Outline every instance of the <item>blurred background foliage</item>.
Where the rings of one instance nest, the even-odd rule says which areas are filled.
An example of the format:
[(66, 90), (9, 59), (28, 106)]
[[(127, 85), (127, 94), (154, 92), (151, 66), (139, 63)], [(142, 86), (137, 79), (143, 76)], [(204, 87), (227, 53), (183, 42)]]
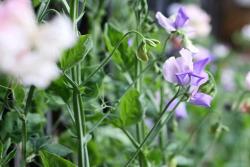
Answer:
[[(238, 0), (205, 0), (201, 1), (187, 0), (180, 1), (168, 0), (148, 0), (149, 11), (148, 17), (143, 18), (140, 31), (144, 36), (160, 40), (161, 44), (154, 48), (149, 48), (149, 61), (161, 56), (162, 46), (167, 35), (165, 31), (157, 26), (154, 16), (156, 11), (161, 11), (167, 15), (167, 7), (173, 3), (193, 3), (200, 4), (211, 16), (212, 34), (204, 39), (196, 39), (194, 43), (203, 45), (211, 51), (215, 58), (208, 70), (214, 74), (217, 85), (217, 94), (209, 110), (187, 104), (188, 117), (183, 119), (174, 119), (168, 123), (168, 128), (163, 130), (164, 138), (164, 147), (159, 147), (160, 138), (156, 139), (151, 145), (145, 148), (145, 157), (151, 166), (164, 166), (164, 162), (170, 162), (167, 166), (190, 167), (196, 166), (205, 167), (248, 167), (250, 163), (250, 112), (249, 95), (245, 87), (245, 75), (249, 68), (249, 39), (242, 35), (241, 30), (244, 26), (250, 23), (249, 5), (248, 1)], [(119, 113), (117, 102), (124, 93), (135, 77), (133, 73), (134, 69), (135, 54), (139, 40), (132, 34), (118, 49), (110, 62), (83, 87), (83, 94), (87, 115), (86, 119), (88, 130), (92, 129), (91, 138), (88, 144), (91, 167), (114, 167), (123, 166), (135, 149), (122, 130), (116, 126)], [(35, 93), (31, 111), (28, 116), (28, 154), (31, 162), (29, 166), (40, 166), (41, 159), (36, 156), (41, 150), (51, 152), (72, 161), (76, 161), (76, 155), (72, 153), (77, 151), (75, 130), (72, 124), (68, 103), (70, 99), (70, 89), (60, 77), (47, 90), (39, 90)], [(91, 34), (93, 46), (82, 64), (83, 78), (86, 78), (111, 51), (122, 36), (127, 32), (138, 28), (138, 19), (134, 11), (143, 9), (138, 7), (135, 0), (87, 0), (85, 15), (77, 27), (82, 34)], [(0, 107), (0, 161), (3, 166), (19, 166), (21, 133), (21, 124), (18, 110), (24, 106), (26, 89), (19, 85), (11, 85), (11, 90), (6, 76), (1, 76)], [(162, 61), (155, 63), (148, 71), (144, 73), (142, 89), (140, 100), (145, 116), (146, 131), (148, 131), (157, 117), (159, 110), (159, 105), (156, 101), (156, 94), (163, 89), (165, 93), (164, 97), (167, 101), (173, 94), (171, 86), (163, 80), (160, 70), (162, 62), (170, 55), (165, 52)], [(51, 1), (50, 7), (64, 13), (65, 9), (60, 0)], [(222, 43), (228, 47), (228, 52), (216, 51), (215, 46)], [(43, 0), (33, 0), (34, 9), (37, 10)], [(94, 125), (105, 116), (98, 129)], [(133, 132), (135, 127), (128, 127), (129, 131)], [(51, 18), (54, 14), (49, 14), (47, 19)], [(143, 67), (147, 67), (147, 63), (143, 63)], [(13, 152), (17, 153), (13, 160)], [(135, 161), (134, 166), (139, 165)], [(133, 41), (131, 46), (128, 42)], [(48, 156), (45, 151), (44, 156)]]

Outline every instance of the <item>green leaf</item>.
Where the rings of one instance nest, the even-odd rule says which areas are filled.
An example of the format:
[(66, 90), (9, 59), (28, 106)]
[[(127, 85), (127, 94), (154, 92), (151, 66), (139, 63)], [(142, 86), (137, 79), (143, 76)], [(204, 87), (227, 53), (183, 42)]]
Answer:
[(72, 153), (72, 150), (65, 146), (60, 144), (47, 144), (49, 145), (45, 145), (45, 146), (41, 148), (47, 151), (55, 154), (59, 156), (66, 156), (71, 153)]
[(119, 105), (120, 113), (120, 117), (122, 121), (123, 125), (128, 126), (136, 123), (140, 121), (142, 117), (142, 109), (141, 104), (139, 100), (139, 92), (135, 89), (130, 89), (130, 90), (126, 92), (124, 96), (122, 97)]
[(9, 161), (15, 157), (16, 153), (16, 149), (14, 149), (10, 151), (7, 155), (7, 156), (4, 157), (0, 165), (3, 166), (7, 166)]
[(67, 102), (69, 100), (71, 93), (71, 92), (67, 85), (65, 84), (64, 79), (62, 76), (61, 77), (54, 81), (52, 83), (48, 89), (48, 91), (49, 91), (55, 95), (56, 95), (62, 98), (64, 102)]
[[(134, 63), (134, 54), (131, 47), (128, 46), (128, 41), (127, 43), (125, 39), (115, 52), (113, 56), (112, 55), (112, 60), (121, 67), (125, 71), (129, 69)], [(118, 42), (124, 35), (124, 34), (112, 25), (110, 24), (106, 24), (105, 27), (104, 38), (106, 46), (109, 52), (110, 53), (111, 53)]]
[(76, 45), (72, 48), (65, 52), (60, 61), (60, 65), (63, 70), (64, 70), (68, 69), (72, 67), (84, 59), (85, 57), (89, 52), (93, 46), (93, 44), (90, 35), (83, 35), (81, 36), (80, 36)]
[(46, 167), (76, 167), (76, 165), (69, 161), (61, 157), (47, 151), (43, 150), (38, 152), (40, 153), (39, 154), (41, 158), (43, 166)]
[(24, 88), (20, 85), (15, 85), (14, 89), (13, 87), (13, 92), (14, 98), (16, 102), (18, 105), (22, 105), (24, 103), (25, 97), (25, 92)]
[(0, 128), (1, 133), (0, 134), (1, 138), (3, 139), (7, 137), (11, 137), (12, 141), (17, 143), (20, 142), (21, 138), (21, 131), (22, 123), (20, 119), (19, 114), (16, 112), (11, 111), (6, 114), (3, 121), (1, 121)]
[(32, 3), (34, 7), (37, 7), (41, 2), (41, 0), (32, 0)]
[(27, 118), (27, 129), (29, 133), (33, 133), (42, 132), (45, 124), (46, 122), (46, 120), (43, 114), (33, 113), (28, 113)]

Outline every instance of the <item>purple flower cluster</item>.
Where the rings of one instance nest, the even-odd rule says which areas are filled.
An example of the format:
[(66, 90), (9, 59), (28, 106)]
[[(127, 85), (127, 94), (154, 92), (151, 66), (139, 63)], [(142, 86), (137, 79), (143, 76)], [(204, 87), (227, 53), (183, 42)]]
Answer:
[(181, 56), (177, 58), (173, 57), (171, 57), (165, 61), (164, 65), (163, 66), (163, 73), (165, 80), (166, 80), (171, 83), (177, 84), (181, 86), (190, 86), (190, 98), (189, 102), (193, 104), (206, 107), (210, 107), (210, 105), (212, 98), (210, 95), (203, 93), (199, 91), (200, 86), (208, 81), (208, 75), (205, 71), (206, 64), (207, 65), (210, 61), (210, 57), (209, 57), (193, 62), (193, 53), (186, 49), (181, 49), (180, 52), (179, 52)]
[(211, 102), (213, 97), (209, 95), (200, 91), (200, 87), (207, 82), (209, 78), (207, 73), (205, 72), (205, 68), (207, 64), (211, 61), (211, 57), (202, 55), (192, 43), (185, 32), (187, 32), (188, 26), (187, 22), (189, 21), (189, 17), (182, 7), (180, 7), (177, 14), (173, 15), (168, 18), (165, 17), (162, 13), (158, 12), (156, 14), (156, 18), (158, 22), (167, 32), (172, 33), (177, 32), (177, 35), (180, 35), (183, 40), (186, 49), (183, 48), (179, 50), (180, 57), (176, 58), (175, 57), (171, 57), (167, 59), (163, 66), (163, 74), (166, 81), (185, 87), (189, 87), (189, 102), (193, 104), (206, 107), (210, 107)]

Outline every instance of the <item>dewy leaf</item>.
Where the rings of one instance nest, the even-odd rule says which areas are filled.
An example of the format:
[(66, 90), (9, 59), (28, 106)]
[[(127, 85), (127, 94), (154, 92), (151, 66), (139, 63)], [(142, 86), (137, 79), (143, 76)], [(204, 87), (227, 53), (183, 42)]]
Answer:
[(68, 69), (72, 67), (78, 63), (85, 58), (85, 57), (89, 52), (93, 46), (93, 44), (90, 35), (81, 35), (76, 45), (72, 48), (65, 52), (60, 61), (60, 65), (63, 70), (64, 70)]
[(136, 123), (140, 121), (142, 117), (142, 109), (141, 104), (139, 100), (139, 92), (135, 89), (130, 89), (121, 99), (119, 106), (120, 112), (120, 117), (123, 123), (123, 125), (128, 126)]
[(63, 158), (51, 153), (44, 150), (40, 151), (39, 150), (39, 154), (41, 158), (43, 166), (46, 167), (76, 167), (76, 165), (69, 161)]

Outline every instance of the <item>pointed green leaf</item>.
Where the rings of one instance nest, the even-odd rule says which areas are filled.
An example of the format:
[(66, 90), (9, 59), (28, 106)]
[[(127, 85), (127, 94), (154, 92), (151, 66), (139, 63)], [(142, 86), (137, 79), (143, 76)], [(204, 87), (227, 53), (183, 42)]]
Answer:
[(41, 158), (43, 166), (46, 167), (76, 167), (76, 165), (69, 161), (61, 157), (47, 151), (43, 150), (44, 151), (39, 151), (39, 154)]
[(139, 100), (139, 92), (135, 89), (130, 89), (121, 99), (119, 106), (120, 112), (120, 117), (122, 121), (123, 125), (128, 126), (136, 123), (140, 121), (142, 117), (142, 109), (141, 104)]
[[(115, 52), (113, 56), (112, 55), (112, 60), (121, 67), (124, 71), (127, 70), (133, 65), (134, 61), (134, 54), (132, 49), (133, 48), (128, 46), (128, 43), (125, 38), (124, 40)], [(117, 29), (114, 25), (108, 24), (106, 24), (105, 27), (104, 38), (106, 46), (110, 54), (112, 52), (116, 45), (121, 39), (124, 35), (124, 33), (123, 33)]]

